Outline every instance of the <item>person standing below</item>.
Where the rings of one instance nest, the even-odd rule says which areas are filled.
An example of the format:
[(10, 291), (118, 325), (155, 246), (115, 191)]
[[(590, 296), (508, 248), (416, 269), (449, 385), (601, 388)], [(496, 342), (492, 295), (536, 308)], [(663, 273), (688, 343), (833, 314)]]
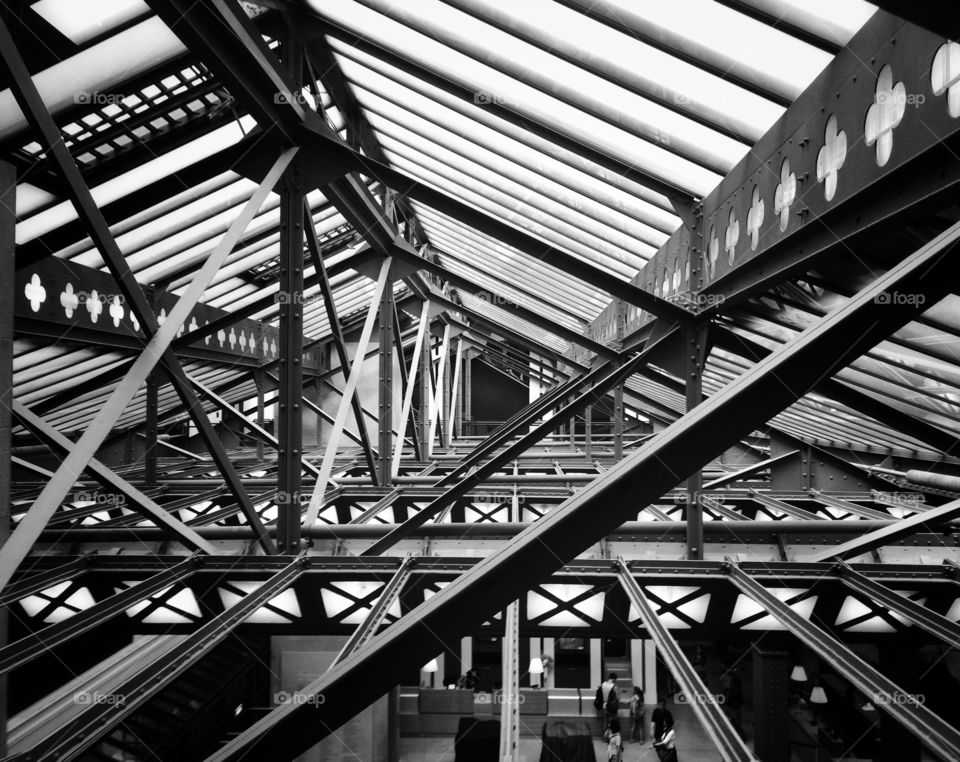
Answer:
[(653, 710), (651, 718), (651, 728), (652, 738), (655, 745), (659, 742), (668, 729), (673, 727), (674, 721), (671, 713), (666, 707), (666, 699), (660, 696), (657, 707)]
[(644, 742), (645, 738), (645, 733), (643, 725), (644, 715), (644, 691), (639, 687), (635, 685), (633, 694), (631, 698), (630, 713), (632, 720), (632, 725), (631, 740)]
[(617, 718), (619, 707), (619, 699), (616, 688), (616, 674), (611, 672), (606, 680), (598, 687), (594, 704), (601, 719), (601, 733), (605, 732), (609, 727), (610, 720)]

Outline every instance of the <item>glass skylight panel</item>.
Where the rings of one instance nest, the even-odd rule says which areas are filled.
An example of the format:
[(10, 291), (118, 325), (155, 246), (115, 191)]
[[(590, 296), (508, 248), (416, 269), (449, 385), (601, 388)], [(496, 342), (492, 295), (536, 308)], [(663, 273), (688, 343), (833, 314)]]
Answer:
[[(666, 234), (646, 228), (632, 231), (630, 225), (615, 228), (597, 217), (610, 217), (599, 212), (595, 217), (589, 214), (593, 210), (591, 201), (563, 188), (558, 192), (545, 179), (535, 176), (523, 177), (509, 163), (495, 158), (489, 159), (473, 147), (460, 141), (458, 148), (473, 155), (463, 157), (444, 147), (439, 140), (424, 139), (397, 124), (388, 122), (374, 115), (370, 115), (370, 123), (399, 151), (401, 143), (414, 146), (416, 151), (469, 175), (478, 182), (497, 188), (504, 203), (510, 199), (517, 208), (532, 216), (539, 211), (556, 218), (558, 224), (566, 224), (573, 228), (571, 235), (575, 237), (577, 231), (595, 239), (598, 247), (606, 243), (618, 248), (636, 268), (643, 264), (643, 258), (632, 258), (630, 253), (633, 248), (652, 254), (667, 238)], [(456, 138), (451, 136), (452, 142), (456, 143)]]
[(613, 15), (631, 28), (639, 29), (658, 38), (673, 38), (690, 53), (699, 48), (722, 59), (731, 73), (756, 81), (769, 81), (777, 93), (782, 93), (794, 100), (831, 59), (831, 55), (785, 33), (712, 0), (671, 0), (667, 2), (646, 2), (640, 5), (633, 0), (602, 0), (596, 3), (578, 0), (584, 8), (601, 7), (610, 9)]
[[(243, 139), (244, 131), (249, 132), (255, 123), (251, 117), (244, 117), (240, 122), (231, 122), (187, 144), (140, 165), (134, 169), (90, 189), (95, 201), (102, 206), (125, 196), (134, 191), (195, 163)], [(76, 219), (76, 213), (72, 203), (66, 201), (18, 223), (16, 233), (16, 243), (20, 245)]]
[(472, 124), (481, 125), (497, 136), (504, 135), (534, 151), (534, 157), (548, 157), (561, 164), (624, 192), (637, 199), (641, 208), (650, 207), (650, 214), (666, 215), (670, 221), (664, 227), (671, 230), (680, 222), (673, 213), (668, 199), (625, 176), (605, 169), (596, 163), (504, 119), (484, 106), (463, 100), (410, 74), (377, 59), (332, 37), (327, 38), (335, 52), (339, 63), (348, 79), (353, 79), (380, 95), (410, 104), (410, 108), (433, 118), (440, 123), (446, 123), (448, 114), (454, 114)]
[(837, 46), (846, 45), (849, 40), (876, 11), (876, 6), (862, 0), (739, 0), (744, 4), (769, 14), (775, 18), (811, 32)]
[[(528, 0), (518, 3), (500, 3), (495, 0), (452, 0), (455, 6), (476, 9), (483, 17), (498, 21), (521, 36), (538, 40), (547, 51), (559, 51), (572, 57), (585, 69), (603, 72), (609, 77), (667, 101), (685, 113), (694, 113), (712, 122), (723, 124), (746, 137), (752, 145), (782, 113), (784, 108), (665, 52), (645, 44), (625, 33), (590, 18), (553, 0)], [(612, 103), (613, 108), (620, 108), (622, 104)]]
[(30, 7), (65, 36), (78, 45), (82, 44), (142, 15), (149, 13), (150, 9), (143, 0), (37, 0)]
[[(436, 0), (422, 0), (414, 5), (408, 5), (402, 14), (393, 3), (379, 0), (369, 0), (380, 12), (393, 17), (401, 14), (407, 22), (456, 51), (463, 51), (465, 60), (476, 59), (487, 65), (482, 70), (469, 63), (462, 70), (469, 76), (475, 72), (489, 82), (489, 88), (480, 80), (477, 94), (494, 100), (502, 97), (525, 109), (528, 99), (534, 99), (530, 105), (535, 109), (544, 92), (571, 103), (580, 109), (612, 122), (626, 131), (726, 171), (741, 157), (748, 145), (730, 139), (654, 102), (636, 95), (589, 72)], [(432, 68), (443, 71), (436, 59)]]
[[(576, 254), (623, 278), (630, 279), (642, 263), (635, 254), (616, 248), (598, 240), (587, 241), (587, 236), (548, 214), (538, 212), (497, 191), (494, 186), (478, 183), (472, 176), (452, 169), (421, 154), (413, 160), (398, 152), (396, 142), (384, 137), (382, 142), (394, 166), (412, 177), (457, 197), (513, 226), (523, 228), (556, 246)], [(635, 250), (653, 254), (653, 248), (636, 245)]]
[[(418, 63), (462, 84), (475, 92), (478, 97), (494, 97), (510, 105), (512, 109), (530, 119), (553, 126), (575, 139), (589, 142), (595, 149), (615, 156), (659, 177), (666, 178), (682, 188), (700, 196), (706, 195), (720, 180), (720, 175), (626, 132), (535, 89), (513, 77), (503, 74), (411, 29), (357, 4), (343, 0), (322, 3), (311, 0), (318, 13), (390, 49), (398, 49)], [(663, 142), (670, 136), (662, 134)]]
[[(389, 119), (390, 123), (384, 128), (403, 131), (409, 138), (413, 135), (406, 130), (416, 130), (430, 141), (454, 150), (498, 173), (532, 189), (623, 233), (658, 247), (667, 239), (667, 234), (618, 211), (616, 201), (629, 197), (580, 173), (577, 179), (587, 181), (579, 185), (570, 177), (573, 171), (558, 162), (534, 156), (532, 151), (502, 136), (497, 136), (499, 152), (493, 151), (487, 146), (495, 140), (480, 141), (496, 134), (482, 127), (472, 130), (468, 120), (454, 120), (450, 129), (441, 129), (435, 123), (355, 86), (358, 102), (366, 109), (368, 120), (376, 131)], [(604, 204), (603, 200), (586, 192), (600, 186), (598, 193), (609, 191), (605, 195), (614, 203)], [(556, 172), (545, 171), (544, 163), (555, 168)], [(568, 184), (562, 185), (553, 178), (568, 180)]]
[(16, 187), (16, 212), (18, 218), (27, 216), (42, 207), (47, 205), (56, 200), (56, 197), (50, 193), (29, 183), (19, 183)]
[[(55, 115), (64, 109), (75, 105), (78, 92), (103, 92), (161, 64), (184, 52), (185, 48), (178, 38), (157, 18), (150, 18), (87, 49), (70, 58), (34, 75), (33, 80), (48, 109)], [(27, 128), (27, 123), (11, 91), (8, 89), (0, 92), (0, 139), (5, 139), (14, 133)]]

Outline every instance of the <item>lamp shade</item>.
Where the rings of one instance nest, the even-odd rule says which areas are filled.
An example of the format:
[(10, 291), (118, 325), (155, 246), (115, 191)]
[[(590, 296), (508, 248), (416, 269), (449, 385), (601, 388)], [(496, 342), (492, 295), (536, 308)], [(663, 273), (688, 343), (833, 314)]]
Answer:
[(810, 697), (810, 702), (816, 704), (826, 704), (828, 700), (824, 688), (817, 686), (812, 689)]
[(530, 662), (528, 670), (529, 674), (543, 674), (544, 670), (544, 665), (542, 659), (539, 657), (533, 657)]
[(436, 658), (433, 658), (422, 667), (422, 672), (433, 673), (438, 672), (439, 666)]
[(790, 676), (791, 680), (799, 682), (803, 682), (807, 681), (807, 675), (803, 666), (801, 665), (796, 665), (793, 669)]

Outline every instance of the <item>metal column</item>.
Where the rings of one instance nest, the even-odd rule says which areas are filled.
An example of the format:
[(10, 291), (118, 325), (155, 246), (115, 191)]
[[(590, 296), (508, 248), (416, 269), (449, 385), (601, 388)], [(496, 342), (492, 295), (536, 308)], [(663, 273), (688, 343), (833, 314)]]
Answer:
[(463, 429), (464, 422), (468, 423), (472, 421), (472, 364), (473, 352), (469, 349), (464, 357), (463, 377), (462, 402), (461, 428), (460, 435), (462, 436), (466, 433)]
[[(381, 294), (379, 313), (379, 338), (378, 353), (379, 359), (378, 416), (379, 425), (378, 462), (378, 473), (380, 485), (390, 485), (392, 477), (391, 460), (393, 453), (392, 429), (393, 423), (393, 370), (394, 320), (395, 316), (392, 281), (388, 280)], [(398, 438), (402, 440), (404, 431), (400, 430)]]
[(501, 705), (500, 749), (499, 762), (516, 762), (519, 758), (519, 676), (520, 672), (519, 657), (519, 601), (513, 601), (507, 608), (505, 614), (505, 633), (502, 643), (502, 659), (503, 663)]
[[(16, 191), (16, 172), (13, 166), (0, 160), (0, 544), (5, 543), (9, 535), (10, 519), (11, 472), (12, 380), (12, 370), (14, 319), (14, 290)], [(0, 756), (5, 756), (7, 745), (7, 678), (3, 675), (0, 679)], [(7, 606), (0, 608), (0, 648), (7, 644), (8, 617)]]
[(158, 402), (159, 382), (158, 373), (152, 373), (148, 378), (146, 384), (146, 405), (144, 467), (144, 481), (147, 487), (156, 486), (157, 479), (158, 429)]
[[(302, 370), (303, 340), (304, 236), (303, 171), (301, 161), (295, 159), (288, 167), (283, 177), (280, 210), (280, 246), (278, 308), (280, 343), (279, 364), (279, 396), (277, 409), (278, 469), (278, 548), (281, 553), (298, 553), (300, 548), (301, 508), (300, 504), (301, 476), (303, 375)], [(287, 72), (296, 84), (301, 83), (303, 66), (302, 47), (290, 29), (283, 51)]]
[[(684, 329), (684, 362), (686, 411), (692, 411), (702, 400), (702, 375), (704, 359), (706, 332), (704, 327), (688, 324)], [(703, 507), (700, 500), (702, 489), (702, 471), (699, 467), (695, 473), (690, 474), (687, 480), (687, 487), (685, 517), (687, 524), (687, 559), (703, 559)]]
[[(257, 392), (256, 399), (256, 424), (263, 430), (265, 419), (264, 381), (263, 372), (259, 369), (254, 371), (253, 376)], [(264, 443), (261, 438), (257, 438), (256, 443), (256, 456), (258, 461), (263, 461), (264, 457)]]

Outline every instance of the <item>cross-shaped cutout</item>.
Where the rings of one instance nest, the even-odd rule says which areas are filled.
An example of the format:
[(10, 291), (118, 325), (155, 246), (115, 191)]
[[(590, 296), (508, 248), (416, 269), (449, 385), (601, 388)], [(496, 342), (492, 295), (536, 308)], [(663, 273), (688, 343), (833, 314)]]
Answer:
[(780, 171), (780, 182), (775, 190), (774, 211), (779, 217), (781, 231), (785, 231), (789, 222), (790, 209), (796, 198), (796, 174), (791, 171), (788, 157), (783, 159)]
[(134, 332), (139, 332), (140, 328), (139, 323), (135, 315), (132, 311), (130, 315), (132, 325)]
[(731, 208), (728, 218), (728, 224), (725, 235), (725, 249), (728, 255), (728, 264), (732, 266), (734, 262), (735, 252), (736, 246), (739, 240), (739, 223), (736, 217), (734, 209)]
[(705, 269), (709, 272), (710, 278), (714, 277), (716, 265), (719, 255), (719, 242), (716, 233), (715, 227), (711, 226), (708, 244), (705, 254), (706, 259), (705, 264)]
[(276, 357), (277, 351), (277, 345), (275, 340), (272, 340), (271, 343), (270, 350), (272, 355)]
[(190, 323), (188, 327), (188, 331), (192, 333), (193, 331), (197, 330), (198, 326), (197, 322), (195, 317), (192, 317)]
[(764, 219), (765, 206), (763, 201), (760, 196), (760, 191), (758, 186), (754, 186), (750, 208), (747, 217), (747, 230), (750, 236), (751, 249), (756, 250), (758, 246), (760, 229)]
[(60, 303), (65, 312), (65, 316), (69, 319), (73, 318), (73, 314), (79, 305), (79, 299), (72, 284), (68, 283), (60, 296)]
[(166, 313), (165, 308), (163, 308), (160, 313), (157, 317), (158, 326), (163, 324), (165, 321), (167, 316)]
[(228, 337), (228, 339), (231, 349), (235, 348), (237, 340), (236, 333), (232, 327)]
[(865, 141), (868, 147), (876, 143), (876, 157), (879, 166), (884, 166), (890, 158), (893, 145), (893, 131), (903, 119), (906, 107), (906, 91), (902, 82), (894, 83), (891, 65), (885, 65), (880, 71), (877, 81), (874, 102), (868, 110), (865, 123)]
[(241, 331), (239, 338), (239, 345), (242, 351), (245, 351), (247, 346), (247, 338), (244, 331)]
[(119, 295), (115, 295), (112, 301), (109, 309), (109, 313), (113, 321), (115, 327), (119, 327), (121, 321), (125, 315), (125, 311), (122, 305), (121, 298)]
[(91, 323), (97, 323), (100, 315), (103, 313), (103, 303), (100, 295), (95, 288), (86, 297), (85, 304), (91, 319)]
[(222, 329), (217, 332), (217, 337), (220, 347), (223, 347), (226, 336), (225, 332)]
[(681, 266), (679, 260), (675, 260), (673, 270), (673, 281), (672, 288), (673, 292), (678, 292), (680, 288), (681, 282)]
[(39, 311), (40, 305), (46, 301), (46, 289), (44, 288), (38, 275), (34, 273), (29, 281), (25, 286), (24, 291), (25, 295), (29, 302), (32, 310), (35, 312)]
[(953, 117), (960, 117), (960, 43), (950, 41), (942, 45), (936, 53), (931, 70), (931, 83), (934, 94), (940, 96), (946, 92), (947, 96), (948, 113)]
[(824, 144), (818, 153), (817, 164), (817, 176), (818, 182), (824, 182), (826, 200), (831, 201), (836, 192), (838, 180), (838, 173), (844, 163), (847, 150), (847, 140), (845, 132), (839, 129), (836, 115), (831, 115), (828, 119), (825, 127)]

